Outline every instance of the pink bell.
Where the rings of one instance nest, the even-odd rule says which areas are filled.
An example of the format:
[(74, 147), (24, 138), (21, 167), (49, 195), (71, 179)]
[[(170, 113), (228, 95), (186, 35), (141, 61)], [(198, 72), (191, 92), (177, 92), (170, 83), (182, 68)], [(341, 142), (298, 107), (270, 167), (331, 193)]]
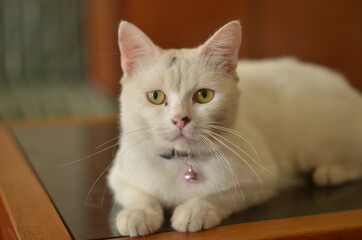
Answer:
[(190, 183), (196, 182), (198, 180), (198, 176), (196, 172), (193, 170), (192, 166), (189, 165), (188, 168), (187, 172), (185, 172), (184, 177), (185, 180)]

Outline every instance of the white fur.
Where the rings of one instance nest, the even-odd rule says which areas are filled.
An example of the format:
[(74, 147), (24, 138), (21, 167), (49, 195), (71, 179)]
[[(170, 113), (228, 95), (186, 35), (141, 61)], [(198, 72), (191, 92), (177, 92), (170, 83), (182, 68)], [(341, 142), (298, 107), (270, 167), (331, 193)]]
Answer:
[[(117, 217), (117, 227), (122, 235), (136, 236), (149, 234), (158, 230), (163, 221), (162, 206), (175, 208), (171, 221), (174, 228), (179, 231), (197, 231), (210, 228), (234, 212), (266, 200), (283, 188), (292, 186), (298, 182), (298, 173), (314, 171), (313, 178), (317, 185), (339, 184), (362, 177), (362, 97), (357, 91), (351, 88), (342, 76), (323, 67), (305, 63), (290, 58), (258, 61), (240, 61), (235, 72), (234, 68), (241, 35), (238, 22), (232, 22), (223, 27), (203, 45), (195, 49), (163, 50), (158, 48), (138, 29), (133, 24), (122, 22), (119, 35), (131, 39), (138, 39), (137, 53), (132, 52), (126, 42), (120, 42), (122, 61), (133, 64), (123, 66), (125, 73), (122, 79), (121, 110), (121, 147), (117, 154), (109, 176), (109, 183), (115, 194), (115, 198), (124, 208)], [(183, 158), (167, 160), (159, 155), (174, 149), (194, 152), (193, 167), (201, 179), (195, 183), (188, 183), (182, 178), (187, 168)], [(193, 101), (192, 95), (200, 88), (210, 88), (216, 92), (210, 103), (200, 104)], [(154, 105), (147, 100), (146, 93), (152, 90), (162, 90), (166, 95), (167, 105)], [(187, 115), (192, 119), (183, 130), (183, 137), (175, 139), (181, 132), (170, 120), (177, 115)], [(226, 52), (215, 55), (215, 48)], [(170, 67), (170, 62), (174, 56), (178, 59)], [(140, 52), (146, 55), (142, 58)]]

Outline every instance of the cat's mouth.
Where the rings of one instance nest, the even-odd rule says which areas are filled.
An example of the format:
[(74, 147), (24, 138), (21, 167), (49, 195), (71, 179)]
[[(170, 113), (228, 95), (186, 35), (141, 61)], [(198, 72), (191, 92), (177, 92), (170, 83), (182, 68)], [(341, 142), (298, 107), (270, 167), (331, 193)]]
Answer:
[(194, 131), (190, 129), (184, 129), (180, 131), (178, 130), (173, 130), (169, 132), (165, 132), (164, 139), (165, 140), (169, 143), (170, 143), (172, 147), (176, 148), (187, 149), (193, 146), (195, 146), (195, 135), (196, 137), (195, 131)]
[(181, 132), (179, 134), (174, 137), (173, 136), (170, 140), (171, 142), (175, 142), (184, 141), (182, 142), (189, 141), (193, 140), (187, 137)]
[(170, 138), (169, 137), (169, 142), (173, 144), (175, 147), (179, 147), (183, 149), (186, 148), (194, 142), (192, 138), (188, 137), (188, 136), (181, 132), (179, 132), (179, 133), (175, 135)]

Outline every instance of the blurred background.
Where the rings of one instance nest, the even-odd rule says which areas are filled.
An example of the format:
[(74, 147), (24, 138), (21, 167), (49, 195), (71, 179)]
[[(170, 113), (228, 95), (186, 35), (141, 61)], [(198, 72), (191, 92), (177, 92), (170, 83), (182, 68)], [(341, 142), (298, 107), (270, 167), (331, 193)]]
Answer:
[(285, 56), (294, 56), (302, 60), (324, 65), (343, 73), (354, 86), (362, 90), (362, 1), (358, 0), (186, 0), (179, 1), (161, 0), (88, 0), (79, 1), (69, 0), (48, 1), (43, 0), (0, 0), (0, 121), (32, 119), (117, 115), (117, 96), (120, 90), (119, 80), (121, 76), (120, 61), (117, 43), (117, 28), (121, 19), (127, 20), (137, 25), (158, 45), (163, 48), (195, 47), (202, 43), (215, 31), (230, 20), (240, 19), (243, 30), (243, 41), (238, 57), (252, 59)]

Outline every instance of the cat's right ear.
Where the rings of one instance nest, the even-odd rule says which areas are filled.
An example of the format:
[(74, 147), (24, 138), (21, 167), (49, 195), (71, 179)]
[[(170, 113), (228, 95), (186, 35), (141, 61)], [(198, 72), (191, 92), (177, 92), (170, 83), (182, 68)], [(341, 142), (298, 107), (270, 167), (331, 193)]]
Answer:
[(124, 21), (122, 21), (119, 26), (118, 35), (118, 41), (121, 54), (121, 63), (123, 72), (130, 76), (139, 68), (146, 64), (151, 60), (159, 56), (160, 54), (159, 50), (149, 38), (141, 30), (131, 23)]

